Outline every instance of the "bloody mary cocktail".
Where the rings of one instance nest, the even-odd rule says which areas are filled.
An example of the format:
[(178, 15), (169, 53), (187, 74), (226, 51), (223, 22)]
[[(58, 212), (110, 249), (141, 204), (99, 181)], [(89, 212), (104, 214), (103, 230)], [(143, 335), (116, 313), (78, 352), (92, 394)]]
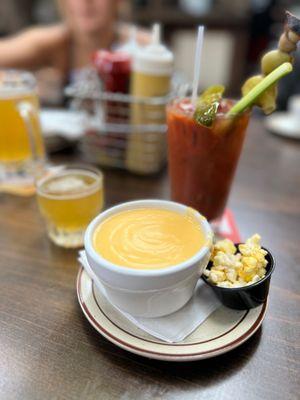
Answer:
[(194, 118), (194, 109), (189, 99), (174, 100), (167, 108), (169, 170), (171, 182), (171, 195), (173, 200), (187, 205), (194, 208), (200, 212), (209, 220), (215, 220), (221, 217), (225, 208), (231, 185), (241, 151), (250, 114), (249, 112), (233, 117), (227, 117), (226, 113), (234, 103), (230, 100), (223, 100), (219, 107), (218, 112), (212, 126), (208, 127), (197, 122)]
[(261, 58), (261, 74), (248, 78), (242, 87), (242, 98), (236, 103), (230, 100), (223, 99), (224, 85), (215, 85), (208, 88), (197, 98), (198, 79), (203, 38), (203, 28), (199, 26), (196, 51), (192, 99), (176, 100), (167, 107), (169, 164), (172, 198), (176, 201), (189, 205), (202, 213), (209, 220), (216, 220), (221, 217), (225, 207), (243, 143), (252, 107), (259, 106), (267, 115), (276, 108), (277, 82), (292, 71), (293, 52), (297, 50), (297, 45), (300, 41), (300, 18), (286, 11), (286, 19), (283, 32), (279, 40), (277, 49), (268, 52)]

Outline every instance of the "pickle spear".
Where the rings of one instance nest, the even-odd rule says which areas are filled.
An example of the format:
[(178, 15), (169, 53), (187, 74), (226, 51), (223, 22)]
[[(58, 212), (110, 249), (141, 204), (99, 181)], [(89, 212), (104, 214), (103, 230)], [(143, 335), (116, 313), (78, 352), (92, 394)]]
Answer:
[(220, 102), (221, 102), (223, 93), (225, 89), (225, 87), (221, 85), (216, 85), (210, 87), (205, 90), (199, 98), (197, 102), (196, 107), (194, 114), (194, 119), (199, 123), (207, 127), (211, 126), (216, 116)]

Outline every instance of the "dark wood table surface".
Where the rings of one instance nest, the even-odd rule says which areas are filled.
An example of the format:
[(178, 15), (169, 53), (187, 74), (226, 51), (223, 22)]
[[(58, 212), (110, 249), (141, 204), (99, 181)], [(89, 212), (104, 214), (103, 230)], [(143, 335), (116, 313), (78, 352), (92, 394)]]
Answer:
[[(260, 121), (252, 120), (230, 199), (230, 204), (243, 237), (259, 232), (263, 238), (263, 244), (272, 250), (277, 260), (277, 267), (273, 276), (270, 294), (269, 309), (261, 329), (247, 342), (231, 352), (213, 359), (196, 362), (178, 364), (151, 360), (134, 355), (118, 348), (106, 340), (91, 327), (83, 315), (76, 299), (75, 283), (78, 267), (75, 251), (66, 251), (51, 244), (45, 235), (44, 226), (38, 213), (35, 198), (23, 198), (0, 194), (0, 399), (44, 400), (53, 399), (124, 399), (209, 399), (224, 400), (238, 398), (244, 400), (261, 399), (299, 399), (300, 387), (300, 338), (300, 242), (300, 143), (275, 137), (265, 131)], [(142, 178), (115, 171), (106, 171), (106, 206), (127, 200), (150, 197), (169, 198), (167, 172), (156, 177)]]

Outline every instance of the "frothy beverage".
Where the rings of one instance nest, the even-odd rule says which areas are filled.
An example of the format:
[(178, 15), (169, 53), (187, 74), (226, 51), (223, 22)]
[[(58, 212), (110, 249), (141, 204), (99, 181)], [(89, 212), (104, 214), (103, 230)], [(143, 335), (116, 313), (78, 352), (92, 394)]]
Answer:
[(93, 248), (104, 258), (117, 266), (138, 269), (149, 269), (149, 270), (166, 268), (183, 262), (195, 255), (205, 243), (205, 236), (198, 221), (194, 217), (192, 209), (184, 215), (170, 210), (151, 208), (139, 209), (124, 211), (110, 217), (99, 224), (94, 233), (93, 240)]
[(45, 161), (45, 152), (40, 123), (39, 118), (39, 102), (37, 92), (36, 82), (34, 76), (26, 71), (10, 70), (1, 69), (0, 72), (0, 191), (9, 192), (16, 194), (34, 194), (34, 181), (36, 173), (44, 167)]
[[(32, 157), (32, 146), (29, 135), (28, 135), (26, 123), (20, 114), (18, 107), (19, 104), (26, 102), (34, 110), (38, 110), (38, 100), (35, 93), (23, 93), (20, 91), (16, 93), (10, 92), (4, 92), (0, 87), (0, 162), (7, 163), (26, 161)], [(44, 156), (44, 149), (39, 120), (36, 118), (31, 118), (32, 128), (33, 126), (32, 135), (34, 135), (37, 156), (41, 158)]]
[(56, 243), (68, 247), (76, 247), (82, 245), (84, 231), (88, 224), (101, 210), (103, 206), (103, 198), (102, 177), (95, 173), (90, 171), (71, 169), (62, 171), (44, 178), (39, 181), (37, 191), (39, 207), (47, 222), (49, 237)]

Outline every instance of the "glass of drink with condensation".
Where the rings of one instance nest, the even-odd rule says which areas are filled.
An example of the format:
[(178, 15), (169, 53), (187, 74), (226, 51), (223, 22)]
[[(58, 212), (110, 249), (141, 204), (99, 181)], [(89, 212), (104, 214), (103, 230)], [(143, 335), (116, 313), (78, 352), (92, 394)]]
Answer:
[(88, 166), (77, 166), (64, 166), (52, 167), (45, 171), (43, 175), (36, 181), (37, 189), (37, 198), (40, 211), (46, 222), (48, 236), (54, 243), (62, 247), (69, 248), (81, 247), (83, 243), (84, 232), (90, 221), (102, 210), (104, 201), (103, 188), (103, 175), (98, 169)]

